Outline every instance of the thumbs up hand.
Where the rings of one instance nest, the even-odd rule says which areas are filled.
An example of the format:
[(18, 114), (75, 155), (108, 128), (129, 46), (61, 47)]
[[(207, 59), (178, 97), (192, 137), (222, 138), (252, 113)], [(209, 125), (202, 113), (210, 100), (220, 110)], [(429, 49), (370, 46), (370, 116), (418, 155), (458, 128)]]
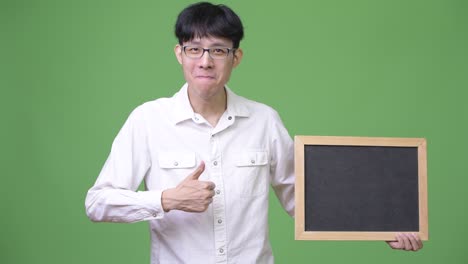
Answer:
[(202, 162), (196, 169), (174, 188), (163, 191), (161, 200), (163, 209), (167, 212), (174, 209), (189, 212), (202, 212), (206, 210), (213, 199), (212, 198), (215, 194), (214, 190), (215, 184), (210, 181), (202, 181), (198, 180), (200, 176), (205, 170), (205, 166), (204, 162)]

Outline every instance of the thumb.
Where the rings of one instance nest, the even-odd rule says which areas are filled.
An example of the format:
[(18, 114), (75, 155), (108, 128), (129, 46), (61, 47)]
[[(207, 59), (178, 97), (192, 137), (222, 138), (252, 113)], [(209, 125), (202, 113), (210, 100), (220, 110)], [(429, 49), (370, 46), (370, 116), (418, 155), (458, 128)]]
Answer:
[(205, 163), (202, 161), (198, 167), (185, 179), (188, 180), (198, 180), (198, 179), (203, 172), (204, 172), (205, 168)]

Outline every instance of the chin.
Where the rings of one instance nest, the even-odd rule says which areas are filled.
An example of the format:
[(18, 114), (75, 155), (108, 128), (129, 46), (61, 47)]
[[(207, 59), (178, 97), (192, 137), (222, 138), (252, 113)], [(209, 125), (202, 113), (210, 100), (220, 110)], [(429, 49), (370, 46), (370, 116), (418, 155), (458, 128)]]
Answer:
[(200, 83), (199, 82), (194, 90), (201, 98), (207, 99), (212, 97), (219, 93), (222, 89), (220, 89), (215, 85), (208, 85), (205, 83), (202, 84)]

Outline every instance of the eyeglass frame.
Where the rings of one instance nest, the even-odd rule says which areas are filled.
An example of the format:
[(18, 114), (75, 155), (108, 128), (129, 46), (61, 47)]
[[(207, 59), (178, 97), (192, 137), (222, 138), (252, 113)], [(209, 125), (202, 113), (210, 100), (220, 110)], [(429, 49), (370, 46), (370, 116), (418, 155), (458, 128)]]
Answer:
[[(189, 58), (195, 59), (199, 59), (202, 58), (205, 52), (208, 52), (210, 58), (214, 60), (222, 60), (226, 59), (229, 55), (230, 53), (234, 54), (237, 49), (237, 48), (218, 47), (206, 48), (205, 48), (197, 46), (184, 45), (186, 46), (182, 46), (183, 53)], [(221, 58), (213, 58), (211, 54), (210, 50), (214, 49), (218, 49), (220, 48), (227, 49), (228, 51), (225, 57)], [(198, 57), (192, 57), (188, 55), (187, 56), (186, 49), (188, 47), (194, 47), (199, 48), (203, 50), (202, 54)]]

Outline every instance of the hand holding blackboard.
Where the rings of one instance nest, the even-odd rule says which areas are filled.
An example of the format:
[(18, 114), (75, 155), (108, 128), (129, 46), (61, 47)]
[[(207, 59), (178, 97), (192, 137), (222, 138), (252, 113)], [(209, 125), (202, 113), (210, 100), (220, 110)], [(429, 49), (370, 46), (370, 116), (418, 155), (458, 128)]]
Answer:
[(395, 249), (399, 249), (409, 251), (417, 251), (423, 247), (423, 243), (419, 236), (417, 234), (413, 233), (398, 233), (396, 237), (397, 241), (387, 241), (388, 245), (392, 248)]

